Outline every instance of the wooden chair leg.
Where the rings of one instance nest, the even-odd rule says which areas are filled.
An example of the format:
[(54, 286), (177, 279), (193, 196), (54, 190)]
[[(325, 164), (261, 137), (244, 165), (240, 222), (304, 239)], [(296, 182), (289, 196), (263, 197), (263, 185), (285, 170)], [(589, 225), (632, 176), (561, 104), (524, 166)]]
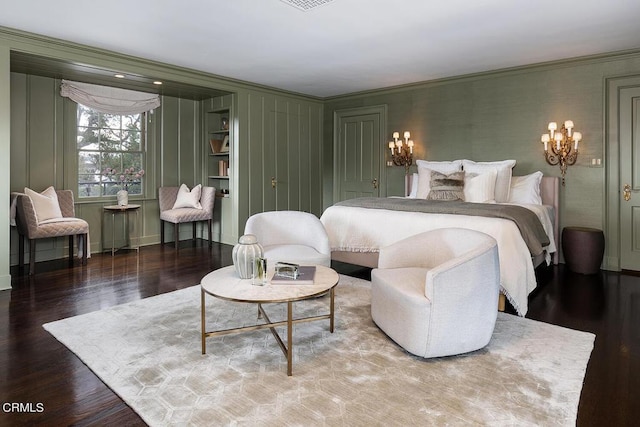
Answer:
[(192, 239), (195, 244), (196, 236), (196, 221), (192, 222)]
[(29, 239), (29, 253), (30, 251), (29, 260), (29, 275), (33, 275), (35, 272), (35, 260), (36, 244), (36, 240), (34, 239)]
[(23, 269), (24, 263), (24, 246), (25, 238), (23, 234), (19, 235), (19, 267)]
[(175, 223), (174, 228), (174, 246), (176, 250), (178, 249), (179, 245), (179, 223)]
[(212, 245), (212, 219), (208, 219), (208, 232), (209, 246), (211, 249)]
[(82, 265), (86, 265), (87, 263), (87, 258), (89, 249), (88, 246), (88, 234), (84, 233), (82, 236), (83, 253), (82, 258)]
[(161, 230), (161, 244), (162, 246), (165, 242), (165, 222), (164, 220), (160, 220)]
[(74, 241), (75, 235), (69, 235), (69, 239), (68, 237), (69, 243), (69, 263), (72, 264), (73, 264), (74, 246)]

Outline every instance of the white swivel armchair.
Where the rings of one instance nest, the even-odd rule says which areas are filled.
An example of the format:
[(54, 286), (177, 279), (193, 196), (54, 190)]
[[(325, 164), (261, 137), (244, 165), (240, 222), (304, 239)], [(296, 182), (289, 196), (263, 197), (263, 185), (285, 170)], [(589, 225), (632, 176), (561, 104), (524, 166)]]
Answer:
[(497, 317), (498, 308), (500, 271), (496, 240), (486, 234), (473, 230), (457, 228), (435, 230), (416, 235), (381, 249), (378, 268), (373, 270), (371, 276), (371, 312), (373, 320), (389, 337), (410, 353), (426, 358), (446, 356), (474, 351), (487, 345), (492, 335)]
[(254, 234), (264, 249), (264, 256), (270, 264), (277, 262), (291, 262), (303, 265), (319, 265), (330, 266), (331, 260), (331, 254), (328, 236), (320, 220), (314, 215), (309, 213), (296, 211), (270, 211), (256, 214), (247, 219), (245, 230), (245, 234)]

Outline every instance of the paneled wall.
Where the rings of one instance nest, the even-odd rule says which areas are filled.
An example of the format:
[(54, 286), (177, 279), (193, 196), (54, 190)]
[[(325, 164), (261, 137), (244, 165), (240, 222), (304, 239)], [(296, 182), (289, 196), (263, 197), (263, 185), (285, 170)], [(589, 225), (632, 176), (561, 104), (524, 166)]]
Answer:
[(249, 92), (241, 91), (238, 95), (238, 136), (239, 192), (248, 196), (240, 199), (239, 211), (239, 230), (243, 230), (245, 221), (251, 214), (272, 210), (298, 210), (310, 212), (320, 217), (322, 210), (322, 177), (321, 162), (323, 157), (322, 148), (322, 103), (304, 100), (296, 97), (279, 96), (264, 92), (253, 91)]
[[(11, 191), (22, 191), (25, 186), (40, 191), (49, 186), (71, 189), (76, 193), (76, 174), (77, 164), (75, 146), (76, 103), (59, 96), (60, 81), (53, 78), (11, 73), (11, 164), (10, 185)], [(140, 197), (130, 196), (130, 202), (142, 204), (138, 230), (134, 230), (134, 236), (139, 236), (141, 245), (159, 242), (160, 227), (157, 188), (162, 185), (173, 186), (185, 183), (190, 186), (200, 182), (202, 160), (200, 130), (201, 122), (200, 103), (195, 101), (162, 96), (162, 106), (148, 116), (146, 154), (145, 196)], [(111, 221), (103, 216), (102, 206), (116, 201), (84, 201), (76, 196), (76, 215), (88, 221), (90, 226), (91, 252), (99, 251), (102, 247), (103, 233), (109, 238)], [(66, 239), (46, 239), (37, 245), (36, 261), (62, 257), (66, 252)], [(17, 263), (17, 233), (11, 230), (11, 264)], [(184, 227), (182, 239), (190, 238), (191, 232), (189, 227)], [(172, 239), (171, 230), (167, 230), (167, 238)]]
[[(515, 175), (521, 175), (540, 170), (546, 175), (560, 176), (559, 166), (549, 166), (544, 160), (540, 138), (550, 121), (562, 122), (570, 118), (583, 135), (577, 164), (569, 167), (566, 177), (566, 185), (561, 192), (561, 226), (575, 225), (604, 228), (605, 204), (605, 82), (607, 77), (635, 74), (640, 73), (640, 59), (637, 54), (571, 61), (510, 71), (490, 73), (469, 77), (430, 82), (394, 90), (385, 90), (330, 99), (325, 104), (324, 139), (324, 206), (331, 205), (333, 112), (337, 110), (356, 107), (387, 104), (388, 108), (387, 140), (391, 139), (391, 132), (409, 130), (415, 143), (415, 157), (432, 160), (447, 160), (467, 158), (479, 161), (510, 159), (516, 159)], [(386, 195), (402, 195), (404, 169), (400, 167), (387, 167)], [(600, 167), (591, 167), (592, 158), (602, 159)], [(386, 153), (386, 146), (379, 149)]]

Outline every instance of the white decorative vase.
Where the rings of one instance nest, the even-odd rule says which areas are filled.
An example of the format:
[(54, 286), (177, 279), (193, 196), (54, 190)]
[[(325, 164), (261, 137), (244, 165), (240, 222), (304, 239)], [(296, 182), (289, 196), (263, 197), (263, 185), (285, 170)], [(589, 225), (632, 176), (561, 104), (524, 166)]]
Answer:
[(126, 190), (120, 190), (116, 193), (117, 199), (117, 204), (120, 206), (127, 206), (128, 204), (128, 191)]
[(253, 275), (255, 263), (255, 258), (263, 258), (263, 247), (258, 243), (256, 235), (248, 234), (240, 237), (238, 243), (233, 247), (232, 255), (233, 263), (236, 271), (241, 279), (250, 279)]

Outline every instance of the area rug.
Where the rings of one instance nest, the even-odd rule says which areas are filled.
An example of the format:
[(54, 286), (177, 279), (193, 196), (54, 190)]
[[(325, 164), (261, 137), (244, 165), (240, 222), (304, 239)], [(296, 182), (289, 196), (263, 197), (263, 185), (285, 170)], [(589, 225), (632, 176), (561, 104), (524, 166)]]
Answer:
[[(297, 324), (294, 330), (293, 377), (286, 376), (286, 360), (269, 330), (208, 338), (206, 355), (201, 354), (200, 327), (200, 288), (196, 286), (104, 310), (46, 324), (45, 328), (76, 355), (151, 426), (175, 425), (274, 425), (350, 425), (575, 425), (579, 399), (588, 360), (593, 347), (594, 335), (500, 313), (491, 342), (486, 348), (465, 355), (425, 360), (406, 353), (375, 326), (370, 317), (370, 283), (342, 275), (336, 291), (336, 325), (334, 334), (328, 332), (328, 320)], [(256, 305), (228, 302), (209, 297), (207, 301), (207, 330), (224, 329), (256, 322)], [(328, 297), (295, 303), (294, 308), (296, 316), (319, 314), (327, 311)], [(272, 321), (286, 318), (285, 305), (276, 304), (265, 307)]]

